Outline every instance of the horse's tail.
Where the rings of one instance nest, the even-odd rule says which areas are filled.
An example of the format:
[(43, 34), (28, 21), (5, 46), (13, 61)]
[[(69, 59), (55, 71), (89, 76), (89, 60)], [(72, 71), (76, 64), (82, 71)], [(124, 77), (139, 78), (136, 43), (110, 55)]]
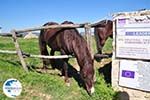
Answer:
[(43, 46), (45, 46), (42, 44), (45, 44), (44, 41), (45, 43), (44, 38), (44, 30), (41, 30), (40, 32), (39, 39), (39, 43), (40, 51), (41, 51)]
[(39, 44), (40, 50), (42, 55), (48, 55), (47, 47), (46, 42), (44, 36), (44, 30), (42, 30), (40, 31), (39, 40)]
[[(54, 34), (60, 30), (61, 29), (43, 29), (40, 31), (39, 40), (39, 44), (40, 50), (42, 55), (49, 55), (47, 49), (47, 43), (48, 39), (52, 37), (54, 35), (56, 35)], [(45, 24), (42, 26), (56, 25), (58, 25), (58, 23), (54, 22), (49, 22)]]

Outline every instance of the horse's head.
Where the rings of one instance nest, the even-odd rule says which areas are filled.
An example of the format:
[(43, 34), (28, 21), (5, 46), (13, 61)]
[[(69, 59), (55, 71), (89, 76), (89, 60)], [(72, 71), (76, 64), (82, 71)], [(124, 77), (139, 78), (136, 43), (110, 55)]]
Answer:
[[(97, 31), (97, 35), (98, 34), (101, 39), (106, 38), (107, 38), (112, 35), (113, 27), (113, 21), (109, 20), (103, 20), (99, 22), (93, 25), (93, 26), (95, 30), (95, 32)], [(96, 33), (95, 33), (95, 34), (96, 34)]]
[(85, 87), (87, 91), (91, 96), (92, 92), (93, 94), (95, 90), (94, 87), (94, 66), (93, 68), (94, 64), (93, 66), (93, 60), (92, 63), (88, 64), (90, 63), (86, 63), (81, 71), (81, 78), (83, 79), (85, 86)]
[(98, 54), (102, 54), (102, 50), (104, 45), (105, 45), (105, 43), (109, 36), (110, 37), (112, 38), (113, 32), (112, 33), (113, 29), (113, 22), (110, 20), (103, 20), (93, 25), (94, 29), (94, 33), (96, 38), (96, 42), (98, 53)]

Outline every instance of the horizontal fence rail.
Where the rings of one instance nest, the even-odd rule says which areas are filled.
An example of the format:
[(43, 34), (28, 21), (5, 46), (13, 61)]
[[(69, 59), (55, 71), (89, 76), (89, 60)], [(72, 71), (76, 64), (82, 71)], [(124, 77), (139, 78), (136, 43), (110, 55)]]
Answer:
[[(28, 54), (23, 52), (22, 55), (26, 57), (37, 58), (41, 58), (54, 59), (59, 59), (68, 58), (72, 58), (74, 56), (68, 55), (60, 55), (50, 56), (46, 55), (48, 56), (44, 55), (38, 55)], [(5, 54), (17, 54), (17, 52), (16, 51), (4, 50), (0, 50), (0, 53)]]
[[(33, 58), (40, 58), (53, 59), (61, 59), (68, 58), (72, 58), (74, 56), (68, 55), (58, 55), (52, 56), (40, 55), (36, 55), (30, 54), (32, 55), (25, 55), (25, 56)], [(23, 54), (23, 56), (24, 56), (24, 55)]]
[(91, 27), (94, 27), (98, 25), (101, 25), (101, 27), (106, 27), (104, 25), (100, 24), (102, 22), (98, 22), (96, 23), (90, 24)]
[(72, 24), (58, 25), (54, 25), (44, 26), (31, 28), (19, 30), (13, 30), (18, 33), (22, 33), (32, 31), (36, 31), (44, 29), (57, 28), (83, 28), (86, 23), (82, 24)]
[(0, 50), (0, 53), (4, 53), (11, 54), (17, 54), (17, 52), (16, 51), (4, 50)]

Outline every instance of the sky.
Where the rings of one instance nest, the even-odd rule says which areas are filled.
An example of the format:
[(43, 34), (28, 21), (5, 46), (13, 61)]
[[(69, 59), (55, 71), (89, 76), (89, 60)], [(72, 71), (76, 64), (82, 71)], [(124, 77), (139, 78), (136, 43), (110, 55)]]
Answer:
[(51, 21), (61, 23), (66, 20), (71, 21), (75, 23), (83, 23), (88, 22), (92, 23), (104, 19), (109, 19), (113, 18), (110, 16), (114, 13), (120, 12), (135, 11), (136, 11), (140, 9), (149, 9), (150, 11), (150, 0), (0, 0), (0, 11), (1, 9), (0, 16), (0, 27), (2, 27), (2, 32), (9, 32), (13, 29), (20, 29), (34, 27), (42, 26), (43, 24)]

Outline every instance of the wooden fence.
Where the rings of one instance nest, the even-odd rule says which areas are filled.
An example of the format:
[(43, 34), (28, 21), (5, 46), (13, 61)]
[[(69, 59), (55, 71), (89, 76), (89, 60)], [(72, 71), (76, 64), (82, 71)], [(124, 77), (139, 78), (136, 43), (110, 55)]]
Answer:
[[(82, 24), (72, 24), (58, 25), (44, 26), (31, 28), (19, 30), (11, 30), (11, 32), (14, 44), (15, 44), (16, 51), (0, 50), (0, 53), (6, 53), (13, 54), (17, 54), (22, 65), (24, 70), (27, 72), (28, 72), (28, 69), (24, 59), (24, 56), (28, 57), (41, 58), (56, 59), (60, 59), (73, 57), (71, 55), (67, 55), (53, 56), (37, 55), (27, 54), (23, 52), (22, 51), (19, 44), (17, 37), (18, 34), (21, 33), (27, 32), (40, 30), (44, 29), (57, 28), (85, 28), (85, 34), (88, 45), (89, 48), (92, 56), (94, 59), (93, 52), (93, 51), (91, 47), (92, 43), (91, 30), (92, 27), (98, 24), (98, 23), (91, 24), (89, 23), (86, 23)], [(102, 57), (104, 56), (102, 55), (101, 55)]]
[[(14, 44), (15, 44), (16, 51), (12, 51), (8, 53), (13, 53), (17, 54), (19, 58), (24, 70), (27, 72), (28, 72), (28, 69), (24, 59), (25, 54), (23, 53), (20, 47), (19, 43), (17, 39), (17, 34), (31, 31), (35, 31), (44, 29), (57, 28), (85, 28), (86, 37), (88, 44), (88, 46), (91, 52), (91, 41), (90, 43), (91, 38), (90, 40), (91, 36), (90, 38), (91, 32), (91, 27), (89, 23), (84, 23), (86, 24), (73, 24), (57, 25), (46, 26), (38, 27), (31, 28), (20, 30), (12, 30), (11, 32)], [(25, 56), (30, 57), (42, 58), (55, 59), (60, 59), (73, 57), (71, 55), (67, 55), (53, 56), (38, 55), (34, 55), (30, 54)], [(5, 53), (7, 53), (6, 51)]]

